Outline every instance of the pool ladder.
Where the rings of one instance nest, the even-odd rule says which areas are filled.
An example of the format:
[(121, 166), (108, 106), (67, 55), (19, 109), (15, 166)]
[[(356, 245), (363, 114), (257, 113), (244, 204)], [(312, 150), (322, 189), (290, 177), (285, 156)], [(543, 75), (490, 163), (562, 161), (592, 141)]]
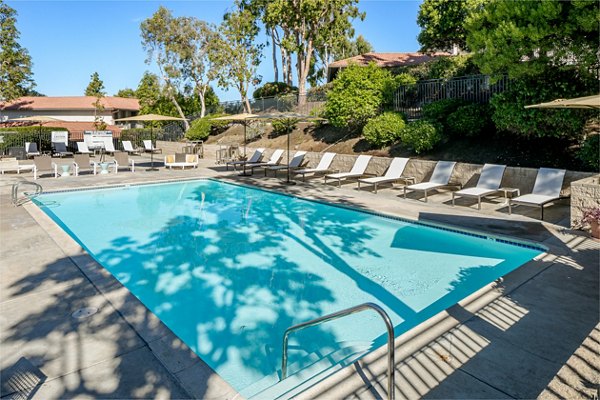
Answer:
[(24, 192), (26, 196), (21, 198), (18, 197), (18, 191), (21, 186), (25, 185), (34, 186), (36, 191), (30, 195), (37, 196), (43, 192), (42, 186), (37, 183), (29, 181), (24, 180), (16, 183), (12, 185), (11, 201), (14, 206), (18, 206), (23, 204), (30, 200), (30, 197), (26, 197), (30, 193)]
[(394, 386), (395, 374), (395, 361), (394, 332), (392, 323), (390, 318), (383, 308), (373, 303), (364, 303), (359, 305), (352, 307), (330, 314), (292, 326), (287, 329), (283, 336), (282, 366), (281, 369), (282, 373), (281, 380), (286, 379), (287, 375), (287, 368), (288, 356), (287, 352), (288, 346), (288, 338), (291, 333), (323, 323), (363, 311), (372, 310), (378, 313), (381, 317), (385, 324), (387, 329), (387, 364), (388, 362), (387, 380), (388, 400), (394, 400), (395, 394)]

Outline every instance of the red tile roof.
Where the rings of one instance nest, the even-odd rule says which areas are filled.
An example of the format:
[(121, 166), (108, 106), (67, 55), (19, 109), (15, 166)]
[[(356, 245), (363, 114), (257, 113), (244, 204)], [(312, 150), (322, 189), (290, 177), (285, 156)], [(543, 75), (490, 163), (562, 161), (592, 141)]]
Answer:
[(444, 56), (450, 56), (450, 53), (436, 53), (428, 54), (416, 52), (410, 53), (376, 53), (372, 52), (334, 62), (329, 64), (329, 68), (341, 68), (346, 67), (351, 63), (363, 66), (367, 66), (370, 62), (374, 62), (381, 67), (395, 67), (417, 65), (432, 60), (437, 57)]
[[(92, 110), (95, 108), (93, 104), (96, 102), (96, 97), (90, 96), (47, 97), (27, 96), (12, 101), (8, 103), (0, 103), (0, 109), (9, 110)], [(110, 111), (115, 110), (124, 110), (139, 111), (140, 108), (138, 99), (133, 98), (111, 97), (103, 97), (101, 102), (105, 109)]]

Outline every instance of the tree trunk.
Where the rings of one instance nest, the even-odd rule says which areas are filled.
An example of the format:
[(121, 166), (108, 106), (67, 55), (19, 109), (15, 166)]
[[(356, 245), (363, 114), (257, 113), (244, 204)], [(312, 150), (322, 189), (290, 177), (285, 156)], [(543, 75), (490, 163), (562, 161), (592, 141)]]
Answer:
[(200, 117), (202, 118), (204, 117), (206, 113), (205, 96), (207, 88), (206, 84), (205, 86), (203, 86), (201, 90), (198, 90), (198, 95), (200, 100), (201, 106), (201, 110)]
[(286, 52), (286, 58), (287, 70), (286, 83), (290, 86), (294, 85), (293, 84), (292, 67), (292, 59), (290, 54)]
[(298, 105), (303, 106), (306, 102), (306, 83), (307, 79), (310, 69), (310, 65), (312, 53), (312, 41), (309, 41), (305, 49), (298, 52), (297, 57), (298, 90)]
[(172, 90), (168, 90), (169, 96), (170, 99), (176, 108), (178, 113), (181, 118), (183, 118), (184, 128), (186, 132), (190, 127), (189, 123), (187, 119), (185, 119), (185, 116), (182, 110), (175, 97), (172, 93)]
[(279, 77), (277, 76), (279, 75), (276, 49), (275, 34), (275, 28), (271, 28), (270, 31), (272, 47), (272, 56), (274, 72), (274, 82), (278, 82)]

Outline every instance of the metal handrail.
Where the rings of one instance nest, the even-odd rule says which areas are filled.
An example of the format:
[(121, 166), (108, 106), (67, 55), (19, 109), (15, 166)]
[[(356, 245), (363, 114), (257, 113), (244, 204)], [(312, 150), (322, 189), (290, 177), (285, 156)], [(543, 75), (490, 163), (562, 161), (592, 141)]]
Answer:
[(394, 332), (392, 323), (388, 314), (379, 305), (372, 303), (365, 303), (330, 314), (302, 323), (289, 327), (285, 332), (283, 336), (282, 367), (282, 380), (287, 377), (287, 365), (288, 359), (287, 352), (289, 335), (293, 332), (346, 316), (371, 309), (377, 312), (382, 318), (386, 326), (388, 339), (387, 343), (388, 351), (388, 371), (387, 375), (388, 381), (388, 399), (394, 400), (395, 391), (394, 390), (394, 382), (395, 376), (394, 369), (395, 361)]
[[(27, 201), (22, 201), (22, 202), (18, 200), (18, 190), (20, 186), (25, 185), (30, 185), (35, 187), (35, 193), (33, 193), (34, 197), (40, 194), (44, 191), (43, 190), (42, 186), (37, 183), (29, 181), (24, 180), (16, 183), (12, 185), (12, 190), (11, 197), (13, 206), (19, 206)], [(26, 196), (29, 193), (25, 192)], [(29, 200), (29, 198), (26, 199)]]

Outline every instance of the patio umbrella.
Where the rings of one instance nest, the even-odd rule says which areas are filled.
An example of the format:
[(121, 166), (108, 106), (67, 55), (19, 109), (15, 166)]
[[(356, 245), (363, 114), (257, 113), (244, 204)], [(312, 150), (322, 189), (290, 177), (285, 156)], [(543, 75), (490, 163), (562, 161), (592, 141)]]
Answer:
[[(292, 126), (293, 124), (298, 122), (315, 121), (323, 121), (323, 118), (307, 115), (291, 112), (281, 113), (265, 114), (254, 118), (254, 119), (259, 120), (263, 119), (270, 120), (290, 120), (290, 124), (287, 126)], [(290, 159), (290, 139), (291, 129), (288, 129), (286, 133), (287, 137), (287, 164), (288, 164), (286, 180), (285, 183), (289, 185), (292, 185), (296, 183), (290, 180), (290, 171), (289, 167)]]
[[(137, 116), (115, 119), (116, 122), (144, 122), (167, 121), (183, 121), (186, 119), (175, 117), (167, 116), (156, 114), (145, 114), (141, 115), (137, 115)], [(157, 171), (158, 169), (154, 167), (154, 162), (153, 158), (154, 150), (151, 153), (151, 167), (146, 170), (149, 171)], [(152, 145), (153, 137), (153, 127), (151, 126), (150, 136), (150, 140)]]
[(546, 108), (569, 109), (575, 108), (582, 109), (600, 109), (600, 94), (596, 95), (569, 99), (557, 99), (553, 101), (549, 102), (532, 105), (525, 106), (526, 109), (533, 108)]
[(39, 122), (39, 126), (40, 128), (38, 136), (39, 151), (42, 151), (41, 140), (42, 132), (42, 125), (47, 122), (64, 122), (64, 120), (48, 116), (32, 116), (28, 117), (25, 117), (12, 119), (7, 122), (20, 121)]
[[(211, 120), (224, 121), (228, 121), (239, 122), (243, 123), (244, 129), (244, 156), (246, 156), (247, 137), (246, 132), (247, 134), (247, 125), (246, 120), (251, 119), (258, 117), (258, 115), (247, 113), (242, 113), (240, 114), (228, 115), (211, 119)], [(245, 165), (244, 163), (243, 168), (242, 176), (247, 176), (245, 169)]]

